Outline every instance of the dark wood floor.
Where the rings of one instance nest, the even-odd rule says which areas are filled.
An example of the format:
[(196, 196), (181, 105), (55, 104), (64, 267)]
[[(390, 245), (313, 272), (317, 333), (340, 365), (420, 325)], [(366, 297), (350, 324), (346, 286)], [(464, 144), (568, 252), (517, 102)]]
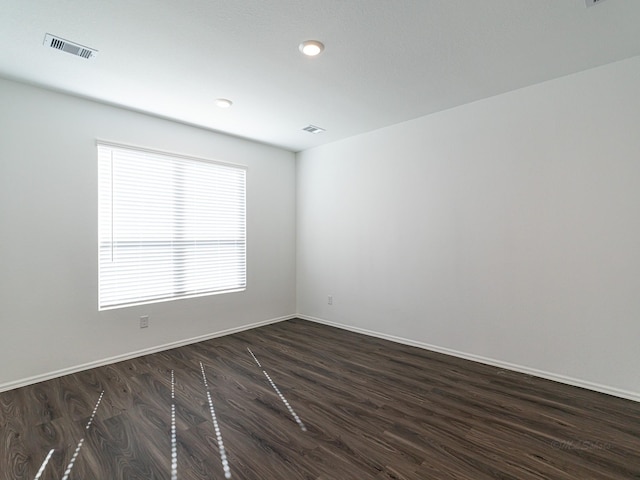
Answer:
[[(629, 401), (504, 370), (303, 321), (293, 320), (68, 376), (0, 394), (0, 480), (31, 479), (224, 479), (222, 450), (232, 479), (380, 480), (385, 479), (640, 479), (640, 403)], [(172, 463), (172, 430), (175, 434), (175, 457)], [(172, 407), (175, 412), (175, 424), (172, 428)], [(40, 469), (53, 448), (49, 461)]]

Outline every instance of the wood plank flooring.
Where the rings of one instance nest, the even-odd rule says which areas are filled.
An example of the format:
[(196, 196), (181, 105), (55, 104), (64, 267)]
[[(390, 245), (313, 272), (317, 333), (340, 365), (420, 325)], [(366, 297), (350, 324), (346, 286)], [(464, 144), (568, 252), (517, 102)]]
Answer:
[(33, 479), (173, 480), (222, 479), (229, 474), (232, 479), (398, 480), (569, 479), (640, 479), (640, 404), (618, 398), (296, 319), (273, 325), (71, 375), (0, 394), (0, 480)]

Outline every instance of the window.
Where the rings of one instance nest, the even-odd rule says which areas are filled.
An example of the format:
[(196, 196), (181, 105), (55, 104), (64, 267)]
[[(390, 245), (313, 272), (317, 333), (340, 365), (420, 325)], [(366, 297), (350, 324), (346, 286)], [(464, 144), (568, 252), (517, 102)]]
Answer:
[(237, 166), (98, 142), (99, 184), (99, 310), (173, 299), (245, 290), (246, 285), (246, 168)]

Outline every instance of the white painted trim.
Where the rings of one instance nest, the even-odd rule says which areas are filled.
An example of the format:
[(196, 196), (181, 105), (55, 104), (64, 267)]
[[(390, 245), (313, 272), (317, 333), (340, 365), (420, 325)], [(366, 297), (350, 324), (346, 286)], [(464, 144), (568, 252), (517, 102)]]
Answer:
[(297, 315), (289, 315), (224, 330), (187, 339), (148, 348), (129, 353), (87, 363), (63, 369), (10, 382), (0, 384), (0, 392), (8, 391), (66, 375), (131, 359), (142, 356), (180, 347), (207, 340), (236, 333), (247, 330), (295, 318), (297, 318)]
[(437, 346), (417, 341), (343, 324), (305, 315), (298, 314), (297, 318), (338, 328), (398, 343), (416, 347), (481, 363), (542, 378), (607, 394), (618, 397), (640, 402), (640, 393), (633, 392), (561, 375), (535, 369), (494, 359)]

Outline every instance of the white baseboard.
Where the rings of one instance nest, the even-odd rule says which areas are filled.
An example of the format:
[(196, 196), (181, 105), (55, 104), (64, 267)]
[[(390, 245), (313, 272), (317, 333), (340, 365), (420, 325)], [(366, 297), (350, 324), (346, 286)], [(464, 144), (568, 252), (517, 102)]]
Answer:
[(228, 335), (263, 326), (276, 323), (298, 317), (295, 315), (289, 315), (232, 328), (212, 333), (148, 348), (125, 354), (99, 360), (63, 369), (10, 382), (0, 384), (0, 392), (11, 390), (70, 374), (127, 360), (142, 356), (159, 352), (219, 337)]
[(618, 397), (640, 402), (640, 393), (633, 392), (574, 378), (535, 369), (494, 359), (458, 351), (404, 338), (378, 332), (322, 319), (305, 315), (298, 314), (296, 317), (302, 319), (362, 334), (387, 340), (398, 343), (412, 346), (477, 362), (550, 380), (607, 394)]

